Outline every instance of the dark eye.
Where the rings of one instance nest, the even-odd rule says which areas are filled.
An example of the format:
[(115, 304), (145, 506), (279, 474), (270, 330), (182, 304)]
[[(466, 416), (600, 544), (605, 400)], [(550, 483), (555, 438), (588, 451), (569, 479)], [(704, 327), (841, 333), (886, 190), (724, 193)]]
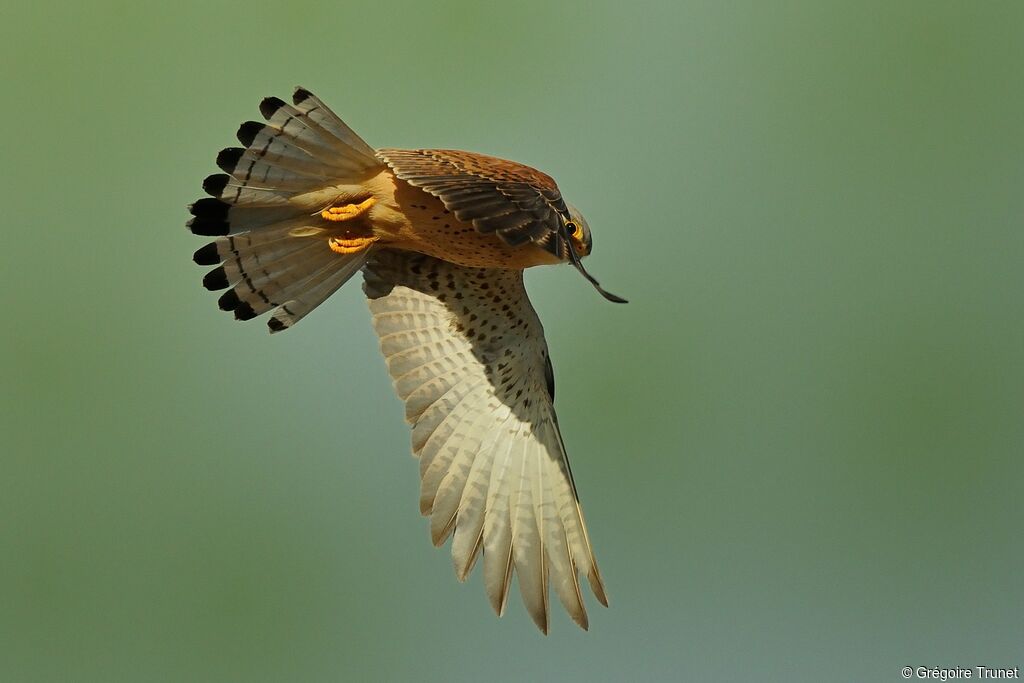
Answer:
[(576, 223), (573, 221), (566, 221), (566, 227), (567, 231), (576, 239), (582, 239), (583, 234), (583, 230), (581, 225)]

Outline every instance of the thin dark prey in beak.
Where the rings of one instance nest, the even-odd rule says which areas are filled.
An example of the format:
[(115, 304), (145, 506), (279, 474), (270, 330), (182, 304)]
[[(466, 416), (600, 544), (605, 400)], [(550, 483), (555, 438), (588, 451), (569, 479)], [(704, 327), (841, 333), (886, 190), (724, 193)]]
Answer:
[(603, 289), (595, 278), (586, 271), (575, 251), (572, 239), (563, 223), (563, 233), (565, 237), (571, 261), (575, 267), (594, 287), (606, 300), (616, 303), (629, 303), (626, 299), (613, 294)]

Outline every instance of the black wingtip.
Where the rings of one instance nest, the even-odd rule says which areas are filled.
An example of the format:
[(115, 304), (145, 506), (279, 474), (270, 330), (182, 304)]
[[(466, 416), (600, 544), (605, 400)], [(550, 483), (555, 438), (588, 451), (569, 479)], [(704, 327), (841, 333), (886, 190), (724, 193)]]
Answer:
[(213, 174), (204, 179), (202, 186), (204, 191), (209, 195), (216, 198), (221, 196), (231, 177), (226, 174)]
[(313, 95), (309, 90), (299, 86), (295, 88), (293, 95), (293, 102), (296, 106), (300, 104), (307, 99), (313, 96)]
[(218, 267), (208, 272), (203, 279), (203, 286), (208, 290), (215, 291), (227, 288), (229, 285), (224, 268)]
[(273, 317), (268, 320), (267, 324), (270, 332), (275, 333), (288, 329), (288, 325), (276, 317)]
[(226, 311), (232, 311), (236, 309), (241, 302), (233, 288), (224, 293), (218, 300), (218, 305), (221, 310)]
[(253, 120), (242, 123), (237, 132), (236, 136), (240, 143), (246, 147), (251, 147), (256, 137), (267, 125)]
[(216, 242), (212, 242), (196, 250), (193, 255), (193, 260), (196, 264), (204, 266), (211, 265), (215, 265), (221, 262), (221, 258), (219, 254)]
[(216, 162), (218, 167), (229, 174), (237, 167), (238, 163), (245, 151), (244, 149), (232, 147), (221, 150), (218, 155)]
[(245, 302), (240, 302), (234, 310), (235, 319), (243, 321), (249, 320), (257, 316), (257, 314), (249, 304)]
[(265, 119), (270, 120), (279, 109), (286, 104), (284, 101), (276, 97), (267, 97), (262, 100), (259, 107), (261, 113)]

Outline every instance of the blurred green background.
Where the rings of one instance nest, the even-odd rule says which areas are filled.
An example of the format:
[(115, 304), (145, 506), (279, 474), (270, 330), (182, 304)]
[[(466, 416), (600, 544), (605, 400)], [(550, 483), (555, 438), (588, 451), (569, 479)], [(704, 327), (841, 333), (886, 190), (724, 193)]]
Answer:
[[(1024, 666), (1024, 309), (1024, 4), (948, 2), (293, 2), (7, 3), (0, 24), (4, 141), (0, 275), (8, 295), (0, 344), (0, 681), (900, 680), (900, 666)], [(589, 268), (629, 306), (609, 306), (570, 268), (536, 269), (527, 282), (546, 327), (558, 379), (560, 417), (611, 601), (608, 611), (591, 602), (591, 633), (582, 633), (559, 611), (548, 639), (538, 635), (516, 596), (502, 621), (491, 614), (478, 576), (460, 586), (417, 512), (418, 474), (358, 285), (350, 285), (292, 332), (270, 338), (261, 323), (237, 324), (218, 311), (189, 255), (203, 243), (182, 226), (218, 151), (267, 94), (288, 96), (297, 83), (312, 88), (373, 145), (457, 147), (510, 157), (547, 170), (588, 217), (597, 244)]]

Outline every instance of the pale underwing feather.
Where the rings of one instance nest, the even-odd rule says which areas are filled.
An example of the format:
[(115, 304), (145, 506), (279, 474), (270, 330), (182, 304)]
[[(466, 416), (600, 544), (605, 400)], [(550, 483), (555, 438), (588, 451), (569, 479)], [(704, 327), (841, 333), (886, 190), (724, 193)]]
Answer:
[(432, 541), (439, 544), (452, 535), (452, 559), (457, 578), (464, 580), (482, 552), (485, 591), (497, 614), (505, 610), (511, 577), (516, 576), (530, 618), (546, 633), (549, 620), (549, 585), (575, 622), (586, 629), (588, 621), (579, 586), (579, 573), (586, 574), (599, 601), (605, 603), (604, 589), (594, 561), (556, 421), (546, 374), (547, 356), (541, 325), (527, 299), (520, 271), (464, 268), (420, 254), (380, 249), (366, 262), (364, 287), (387, 365), (412, 427), (412, 449), (420, 458), (422, 513), (429, 516)]

